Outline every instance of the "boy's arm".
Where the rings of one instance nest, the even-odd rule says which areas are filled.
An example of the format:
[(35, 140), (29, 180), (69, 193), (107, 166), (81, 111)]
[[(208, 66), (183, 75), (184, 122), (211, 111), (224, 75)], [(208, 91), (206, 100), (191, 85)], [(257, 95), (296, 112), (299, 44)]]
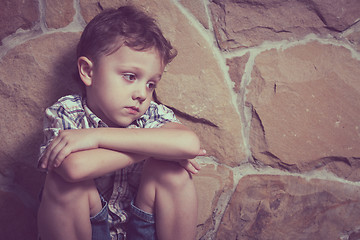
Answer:
[(112, 149), (118, 151), (135, 153), (157, 158), (162, 159), (177, 159), (194, 158), (199, 154), (200, 146), (200, 142), (196, 134), (185, 126), (178, 123), (169, 122), (159, 128), (135, 129), (102, 129), (97, 133), (99, 137), (98, 138), (99, 147)]
[(139, 129), (117, 128), (103, 128), (89, 129), (69, 130), (61, 131), (58, 137), (54, 139), (48, 148), (42, 160), (42, 167), (47, 168), (58, 167), (69, 154), (79, 151), (100, 148), (108, 149), (121, 152), (140, 154), (145, 156), (171, 160), (172, 159), (184, 159), (193, 158), (200, 154), (200, 143), (197, 135), (183, 125), (169, 122), (165, 124), (161, 128), (151, 129)]
[(199, 141), (196, 135), (184, 126), (180, 124), (170, 122), (157, 129), (125, 129), (103, 128), (74, 130), (62, 131), (58, 137), (54, 139), (48, 148), (42, 159), (42, 167), (51, 169), (60, 166), (56, 171), (69, 181), (76, 181), (94, 178), (127, 166), (144, 159), (151, 157), (169, 160), (177, 160), (187, 170), (192, 173), (196, 173), (200, 166), (193, 160), (179, 160), (184, 159), (193, 158), (199, 155), (203, 155), (206, 153), (199, 150)]
[(97, 148), (99, 149), (93, 149), (82, 151), (72, 153), (65, 158), (62, 164), (58, 167), (53, 169), (55, 171), (64, 179), (69, 182), (77, 182), (96, 178), (126, 167), (139, 161), (146, 159), (147, 157), (136, 154), (124, 153), (107, 149)]

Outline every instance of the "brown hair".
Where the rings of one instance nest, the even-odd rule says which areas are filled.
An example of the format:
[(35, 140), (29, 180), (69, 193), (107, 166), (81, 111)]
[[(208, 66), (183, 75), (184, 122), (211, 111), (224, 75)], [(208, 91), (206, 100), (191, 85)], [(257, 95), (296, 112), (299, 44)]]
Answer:
[(100, 56), (109, 55), (118, 50), (123, 44), (135, 50), (146, 50), (155, 47), (158, 51), (165, 65), (169, 63), (178, 54), (172, 46), (170, 42), (163, 36), (162, 32), (156, 23), (154, 19), (143, 12), (131, 6), (124, 6), (117, 9), (108, 9), (103, 11), (91, 20), (85, 28), (82, 34), (77, 47), (77, 58), (84, 56), (95, 62), (99, 59)]

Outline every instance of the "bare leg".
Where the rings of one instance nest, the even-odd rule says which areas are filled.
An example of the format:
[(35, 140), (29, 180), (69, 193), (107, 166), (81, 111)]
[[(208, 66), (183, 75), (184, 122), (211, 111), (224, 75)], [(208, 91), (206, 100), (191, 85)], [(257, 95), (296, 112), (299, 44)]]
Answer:
[(173, 239), (174, 240), (188, 240), (195, 239), (196, 234), (197, 214), (197, 198), (194, 184), (189, 173), (177, 163), (152, 159), (146, 161), (144, 168), (141, 182), (136, 200), (135, 205), (146, 212), (155, 214), (156, 220), (156, 231), (159, 240)]
[(76, 240), (80, 239), (87, 240), (91, 240), (92, 234), (91, 229), (90, 216), (94, 215), (102, 209), (100, 197), (93, 181), (86, 181), (74, 183), (70, 183), (63, 180), (64, 179), (54, 172), (50, 172), (47, 176), (40, 206), (38, 213), (38, 223), (39, 233), (42, 240)]

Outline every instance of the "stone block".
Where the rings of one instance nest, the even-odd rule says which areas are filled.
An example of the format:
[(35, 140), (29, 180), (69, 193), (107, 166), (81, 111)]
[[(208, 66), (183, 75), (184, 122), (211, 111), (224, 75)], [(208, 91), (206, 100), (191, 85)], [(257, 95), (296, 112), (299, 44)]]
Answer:
[(74, 5), (73, 0), (45, 0), (45, 15), (46, 19), (45, 19), (47, 27), (52, 28), (61, 28), (66, 26), (70, 24), (73, 20), (75, 13)]
[(253, 175), (244, 177), (241, 179), (224, 215), (217, 234), (216, 239), (221, 239), (233, 240), (237, 239), (248, 240), (259, 239), (263, 240), (278, 239), (285, 240), (296, 239), (300, 240), (315, 239), (325, 239), (329, 240), (348, 239), (357, 239), (352, 237), (358, 236), (360, 221), (358, 217), (360, 213), (360, 203), (359, 186), (343, 183), (317, 179), (309, 180), (300, 177), (288, 176), (264, 175)]
[(1, 150), (11, 156), (18, 154), (20, 146), (24, 153), (29, 150), (27, 154), (36, 156), (37, 149), (32, 145), (42, 140), (41, 133), (42, 119), (45, 108), (51, 105), (61, 96), (68, 92), (76, 92), (79, 88), (73, 79), (73, 75), (76, 71), (75, 47), (79, 38), (79, 33), (55, 33), (31, 40), (11, 50), (1, 59), (0, 72), (0, 84), (1, 88), (0, 92), (1, 104), (0, 112), (3, 117), (1, 119), (1, 136), (7, 136), (7, 141), (1, 146)]
[(209, 29), (209, 16), (208, 18), (205, 2), (201, 0), (181, 0), (180, 3), (190, 11), (195, 17), (203, 26), (205, 29)]
[(326, 24), (327, 28), (331, 29), (335, 31), (342, 32), (346, 30), (350, 27), (356, 22), (359, 21), (360, 13), (360, 1), (356, 0), (335, 0), (337, 1), (332, 0), (331, 3), (326, 1), (320, 0), (314, 0), (311, 5), (313, 9), (317, 12), (320, 19)]
[[(51, 105), (61, 96), (72, 92), (76, 92), (78, 87), (71, 77), (76, 68), (75, 53), (75, 46), (79, 38), (79, 33), (54, 33), (29, 41), (10, 50), (0, 61), (0, 116), (0, 135), (5, 139), (0, 146), (0, 170), (1, 174), (0, 184), (5, 195), (12, 193), (19, 200), (11, 200), (7, 197), (1, 197), (3, 206), (13, 212), (1, 211), (3, 215), (0, 218), (2, 226), (8, 231), (12, 230), (14, 235), (9, 235), (3, 239), (20, 239), (25, 236), (29, 239), (36, 239), (36, 215), (39, 191), (45, 177), (35, 170), (39, 149), (43, 137), (42, 130), (42, 125), (45, 108)], [(18, 201), (28, 205), (24, 211), (22, 204), (17, 204)]]
[(26, 199), (19, 199), (14, 193), (8, 192), (0, 191), (0, 222), (2, 230), (1, 235), (1, 239), (13, 240), (18, 239), (23, 239), (25, 235), (27, 239), (35, 240), (37, 237), (37, 231), (36, 214), (34, 209), (30, 209), (22, 202)]
[(261, 44), (265, 41), (276, 41), (298, 39), (312, 33), (320, 35), (332, 34), (335, 36), (340, 32), (345, 30), (352, 26), (360, 17), (360, 2), (356, 0), (331, 1), (331, 5), (326, 1), (291, 1), (283, 0), (277, 1), (269, 0), (263, 1), (231, 0), (217, 0), (210, 3), (214, 29), (218, 44), (224, 50), (230, 51), (234, 49), (257, 46)]
[(2, 1), (0, 9), (0, 42), (4, 37), (5, 37), (15, 32), (19, 29), (27, 30), (35, 26), (38, 21), (40, 16), (38, 6), (38, 1), (34, 0), (14, 0), (12, 1)]
[(360, 131), (359, 126), (360, 110), (358, 104), (360, 100), (360, 83), (357, 78), (360, 74), (360, 61), (352, 57), (350, 51), (344, 48), (316, 42), (310, 42), (304, 45), (299, 45), (283, 50), (270, 50), (259, 54), (255, 60), (251, 83), (248, 87), (247, 102), (253, 107), (253, 115), (250, 135), (251, 149), (254, 158), (264, 164), (294, 172), (310, 171), (314, 169), (325, 168), (342, 177), (358, 181), (359, 175)]
[(193, 176), (197, 191), (198, 195), (198, 200), (199, 214), (198, 219), (197, 238), (195, 239), (200, 239), (206, 232), (215, 227), (213, 219), (218, 216), (216, 215), (218, 210), (217, 205), (220, 199), (223, 194), (231, 195), (234, 183), (233, 176), (233, 172), (228, 168), (223, 166), (210, 163), (210, 158), (204, 157), (203, 156), (202, 161), (203, 162), (209, 161), (209, 163), (205, 164), (204, 165), (198, 174), (194, 175)]
[(234, 87), (233, 89), (235, 93), (242, 93), (243, 89), (242, 90), (241, 82), (243, 75), (245, 72), (245, 67), (247, 62), (248, 62), (250, 54), (248, 53), (247, 52), (244, 56), (231, 58), (226, 60), (226, 63), (229, 67), (229, 74), (231, 79), (234, 83)]

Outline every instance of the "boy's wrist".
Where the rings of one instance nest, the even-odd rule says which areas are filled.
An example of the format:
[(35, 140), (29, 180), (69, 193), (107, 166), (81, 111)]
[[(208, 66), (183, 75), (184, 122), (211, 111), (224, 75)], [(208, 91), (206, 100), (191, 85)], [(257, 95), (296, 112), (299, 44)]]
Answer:
[(103, 139), (106, 134), (104, 131), (106, 128), (93, 128), (94, 132), (93, 130), (93, 136), (95, 143), (98, 149), (99, 148), (104, 147), (103, 144), (104, 146), (104, 139)]

